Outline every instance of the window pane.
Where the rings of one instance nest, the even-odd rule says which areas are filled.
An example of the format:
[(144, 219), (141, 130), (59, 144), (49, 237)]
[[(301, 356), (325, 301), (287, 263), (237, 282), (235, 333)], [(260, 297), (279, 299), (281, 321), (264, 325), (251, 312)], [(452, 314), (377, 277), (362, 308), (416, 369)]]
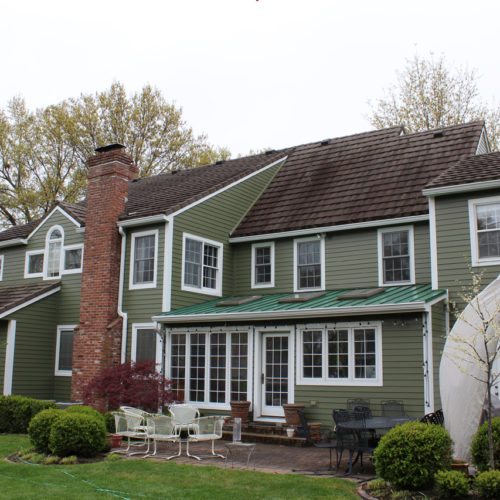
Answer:
[(191, 345), (190, 362), (191, 362), (190, 377), (190, 401), (198, 401), (203, 402), (205, 397), (204, 395), (205, 385), (205, 371), (206, 343), (206, 334), (202, 333), (190, 334)]
[(230, 399), (233, 401), (244, 401), (248, 399), (247, 390), (247, 378), (248, 342), (248, 335), (246, 332), (238, 333), (231, 333), (231, 392)]
[(255, 248), (255, 284), (265, 284), (271, 282), (271, 246), (266, 246), (264, 247), (259, 247)]
[(410, 267), (409, 244), (409, 231), (395, 231), (397, 232), (383, 233), (382, 237), (383, 241), (383, 275), (384, 283), (410, 281)]
[(203, 287), (208, 288), (215, 289), (217, 286), (217, 278), (218, 256), (218, 248), (212, 245), (204, 244), (203, 255)]
[(28, 264), (28, 273), (31, 274), (42, 273), (43, 271), (43, 265), (44, 255), (42, 254), (34, 254), (36, 255), (31, 255), (27, 258), (29, 259)]
[(184, 391), (185, 387), (185, 374), (186, 352), (186, 334), (172, 334), (171, 339), (171, 379), (173, 383), (173, 392), (182, 400), (186, 399)]
[(375, 378), (376, 374), (375, 351), (375, 329), (354, 329), (354, 338), (355, 354), (354, 358), (355, 366), (355, 378), (365, 378), (363, 379)]
[(151, 329), (142, 329), (137, 331), (136, 356), (136, 362), (147, 361), (154, 361), (156, 364), (156, 334), (155, 330)]
[(348, 330), (329, 330), (327, 334), (328, 336), (328, 358), (327, 362), (328, 378), (333, 378), (340, 379), (349, 377), (348, 350)]
[(148, 235), (135, 238), (134, 257), (134, 284), (151, 283), (154, 281), (155, 249), (155, 243), (156, 239), (155, 235)]
[(73, 338), (73, 330), (61, 330), (59, 333), (59, 351), (58, 366), (58, 370), (65, 371), (71, 371), (72, 369)]
[(298, 279), (298, 289), (317, 288), (321, 286), (321, 258), (320, 253), (321, 243), (318, 239), (314, 241), (303, 242), (297, 243), (297, 259), (298, 263), (297, 267)]
[(479, 258), (492, 258), (500, 256), (500, 204), (492, 204), (494, 205), (480, 206), (477, 207), (478, 248), (479, 254)]
[(210, 336), (210, 376), (209, 399), (210, 402), (219, 403), (224, 403), (226, 398), (225, 396), (226, 376), (226, 333), (212, 333)]
[(202, 254), (202, 243), (196, 240), (186, 239), (185, 242), (185, 259), (184, 282), (187, 285), (193, 286), (201, 288), (201, 276)]
[(322, 359), (323, 355), (322, 350), (322, 331), (303, 331), (303, 378), (322, 378)]
[(60, 267), (61, 241), (57, 242), (50, 242), (48, 248), (48, 260), (47, 273), (49, 277), (54, 277), (59, 276)]
[(82, 252), (82, 248), (76, 249), (65, 250), (65, 270), (77, 269), (81, 269)]

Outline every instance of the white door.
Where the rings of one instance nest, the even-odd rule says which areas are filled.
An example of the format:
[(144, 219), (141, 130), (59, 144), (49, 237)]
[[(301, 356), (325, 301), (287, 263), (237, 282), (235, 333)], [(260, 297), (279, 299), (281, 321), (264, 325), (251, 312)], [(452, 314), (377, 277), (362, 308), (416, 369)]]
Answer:
[(264, 416), (284, 416), (282, 405), (288, 403), (291, 387), (293, 380), (290, 369), (291, 363), (291, 348), (290, 344), (291, 340), (290, 333), (286, 332), (282, 333), (262, 333), (261, 384), (261, 414)]

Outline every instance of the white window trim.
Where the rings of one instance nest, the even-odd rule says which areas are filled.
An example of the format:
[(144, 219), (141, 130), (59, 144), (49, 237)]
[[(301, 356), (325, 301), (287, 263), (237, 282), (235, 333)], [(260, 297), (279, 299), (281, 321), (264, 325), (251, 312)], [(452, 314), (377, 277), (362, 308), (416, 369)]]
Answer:
[[(369, 322), (338, 323), (330, 324), (317, 324), (297, 325), (296, 347), (297, 353), (296, 361), (297, 359), (296, 385), (326, 386), (383, 386), (383, 365), (382, 342), (382, 323), (379, 321)], [(339, 329), (345, 328), (350, 329), (349, 338), (349, 370), (352, 376), (348, 379), (331, 379), (326, 377), (326, 363), (328, 355), (325, 349), (325, 344), (323, 341), (322, 366), (323, 378), (303, 378), (303, 332), (306, 330), (321, 330), (324, 338), (327, 329)], [(354, 350), (352, 346), (352, 330), (358, 328), (362, 329), (369, 328), (375, 329), (376, 355), (376, 377), (373, 379), (357, 379), (353, 378), (354, 361)]]
[[(181, 276), (181, 290), (186, 291), (221, 297), (222, 295), (223, 267), (223, 243), (213, 240), (193, 235), (189, 233), (183, 233), (182, 259)], [(186, 240), (189, 239), (201, 242), (202, 244), (206, 243), (218, 248), (218, 267), (217, 271), (216, 287), (215, 289), (203, 287), (202, 281), (200, 288), (189, 285), (186, 285), (184, 281), (185, 271), (185, 258)], [(203, 261), (202, 266), (203, 268)]]
[[(25, 261), (24, 278), (37, 278), (42, 277), (44, 276), (45, 260), (45, 251), (43, 250), (34, 250), (32, 251), (27, 251), (25, 255)], [(34, 255), (43, 255), (44, 260), (43, 265), (42, 271), (39, 273), (29, 273), (29, 261), (31, 256), (33, 256)]]
[[(319, 234), (314, 237), (310, 237), (300, 238), (294, 239), (293, 246), (294, 244), (293, 259), (293, 280), (294, 292), (305, 292), (319, 290), (325, 290), (325, 236)], [(298, 260), (298, 244), (303, 242), (312, 241), (317, 241), (320, 240), (320, 254), (321, 276), (321, 283), (320, 287), (310, 288), (299, 288), (297, 268)]]
[[(55, 359), (55, 376), (72, 376), (72, 370), (58, 370), (59, 362), (59, 356), (60, 340), (61, 330), (73, 330), (73, 336), (74, 334), (74, 330), (78, 325), (58, 325), (57, 328), (56, 354)], [(74, 336), (73, 339), (74, 341)]]
[[(275, 286), (275, 247), (274, 242), (267, 242), (265, 243), (258, 243), (252, 244), (251, 253), (251, 288), (271, 288)], [(256, 279), (256, 275), (255, 270), (256, 260), (255, 256), (257, 248), (261, 248), (264, 247), (270, 247), (271, 273), (271, 281), (268, 283), (261, 283), (257, 284), (255, 281)]]
[[(62, 257), (63, 264), (61, 272), (61, 275), (82, 273), (83, 262), (84, 246), (83, 244), (75, 244), (73, 245), (63, 246), (62, 249), (63, 256)], [(65, 268), (66, 262), (66, 252), (70, 250), (74, 250), (77, 249), (82, 249), (80, 267), (78, 268), (66, 270)]]
[[(397, 226), (380, 229), (377, 230), (378, 249), (378, 265), (379, 287), (385, 287), (415, 284), (415, 268), (414, 245), (414, 231), (413, 226)], [(383, 250), (383, 235), (386, 233), (400, 232), (401, 231), (408, 231), (408, 247), (410, 263), (410, 280), (390, 282), (384, 282)]]
[(4, 255), (0, 255), (0, 281), (4, 280), (3, 279), (4, 266), (5, 258), (4, 260)]
[(468, 200), (469, 218), (471, 253), (471, 265), (474, 267), (481, 266), (500, 265), (500, 257), (488, 258), (479, 258), (477, 219), (476, 211), (478, 206), (496, 204), (500, 204), (500, 197), (496, 196), (497, 197), (491, 197)]
[[(154, 230), (131, 233), (131, 244), (130, 261), (129, 284), (129, 290), (147, 289), (152, 288), (156, 288), (157, 284), (158, 253), (159, 232), (158, 228)], [(151, 235), (155, 236), (154, 262), (153, 281), (145, 283), (134, 283), (134, 273), (135, 251), (135, 242), (137, 238)]]
[[(56, 280), (61, 278), (63, 266), (64, 247), (64, 243), (65, 235), (64, 228), (60, 225), (55, 225), (50, 228), (46, 234), (45, 241), (43, 276), (43, 280)], [(49, 247), (49, 245), (52, 240), (50, 240), (50, 236), (56, 229), (60, 231), (62, 236), (60, 237), (61, 247), (59, 265), (59, 276), (48, 276)]]
[[(156, 330), (156, 325), (153, 323), (133, 323), (132, 326), (131, 354), (131, 360), (136, 363), (137, 349), (137, 342), (138, 330), (141, 330), (145, 329), (150, 330)], [(156, 334), (156, 357), (155, 361), (156, 367), (156, 371), (160, 373), (162, 366), (162, 344), (160, 335)]]
[[(184, 391), (186, 403), (190, 403), (201, 409), (230, 410), (231, 380), (230, 376), (231, 368), (230, 360), (231, 358), (231, 333), (248, 333), (247, 380), (247, 399), (251, 401), (253, 390), (253, 341), (254, 343), (253, 329), (249, 327), (224, 327), (220, 328), (196, 328), (192, 330), (184, 328), (175, 328), (167, 330), (167, 347), (166, 352), (167, 378), (171, 378), (171, 365), (170, 361), (171, 351), (171, 334), (186, 334), (185, 384)], [(209, 402), (209, 377), (206, 375), (205, 393), (204, 402), (189, 400), (190, 388), (190, 377), (188, 376), (191, 367), (190, 358), (190, 333), (202, 333), (209, 335), (212, 333), (226, 333), (226, 388), (226, 403), (217, 403)], [(206, 355), (205, 364), (205, 374), (209, 374), (209, 355)]]

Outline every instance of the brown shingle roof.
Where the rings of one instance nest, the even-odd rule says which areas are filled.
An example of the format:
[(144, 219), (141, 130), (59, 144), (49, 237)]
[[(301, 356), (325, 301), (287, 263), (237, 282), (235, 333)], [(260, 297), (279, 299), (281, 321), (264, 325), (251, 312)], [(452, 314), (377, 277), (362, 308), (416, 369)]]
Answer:
[(0, 315), (16, 307), (21, 306), (27, 302), (36, 298), (60, 286), (60, 281), (55, 281), (50, 283), (39, 283), (27, 285), (11, 286), (0, 287)]
[(233, 234), (233, 237), (254, 235), (391, 218), (425, 214), (428, 210), (428, 202), (420, 191), (432, 179), (457, 162), (475, 153), (483, 127), (483, 122), (475, 122), (470, 124), (444, 128), (441, 135), (431, 131), (408, 135), (400, 135), (398, 129), (389, 129), (365, 133), (296, 147), (289, 155), (285, 164)]
[(0, 233), (0, 241), (5, 241), (15, 239), (23, 239), (27, 237), (37, 226), (43, 219), (38, 219), (27, 224), (14, 226), (5, 230)]
[(500, 180), (500, 151), (486, 154), (472, 156), (463, 160), (452, 166), (425, 186), (425, 189), (449, 186), (496, 180)]

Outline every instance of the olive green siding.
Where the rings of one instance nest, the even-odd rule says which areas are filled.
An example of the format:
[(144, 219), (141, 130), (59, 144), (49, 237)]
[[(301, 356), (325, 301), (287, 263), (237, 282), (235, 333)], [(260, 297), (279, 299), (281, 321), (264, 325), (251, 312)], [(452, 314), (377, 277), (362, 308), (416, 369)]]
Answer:
[(8, 321), (0, 320), (0, 394), (3, 394), (4, 374), (5, 364), (7, 344), (7, 337)]
[[(437, 197), (435, 201), (437, 244), (437, 257), (439, 284), (439, 288), (448, 288), (450, 295), (450, 302), (456, 301), (460, 308), (463, 304), (459, 296), (463, 287), (472, 284), (472, 277), (468, 267), (471, 263), (471, 247), (468, 200), (500, 195), (500, 190), (491, 190), (482, 192), (462, 194), (458, 195)], [(500, 274), (500, 265), (473, 267), (474, 272), (484, 272), (482, 284), (485, 286)]]
[(384, 400), (395, 399), (403, 401), (409, 415), (420, 416), (424, 413), (424, 384), (422, 367), (423, 359), (422, 315), (398, 315), (398, 317), (377, 318), (382, 321), (383, 386), (377, 387), (349, 386), (295, 386), (295, 403), (304, 404), (308, 419), (321, 422), (325, 425), (332, 425), (332, 409), (337, 408), (346, 408), (347, 399), (354, 398), (365, 398), (370, 400), (373, 413), (380, 414), (380, 402)]
[[(378, 271), (378, 243), (377, 228), (363, 230), (335, 232), (327, 234), (325, 240), (325, 285), (326, 289), (377, 287), (379, 282)], [(275, 240), (275, 286), (271, 288), (251, 288), (251, 243), (241, 243), (234, 246), (234, 265), (235, 295), (254, 293), (280, 293), (293, 290), (293, 262), (294, 242), (292, 238)], [(430, 258), (429, 231), (427, 223), (413, 224), (414, 236), (415, 276), (417, 284), (423, 284), (430, 283)]]
[[(157, 225), (142, 226), (134, 228), (130, 228), (126, 230), (126, 253), (124, 273), (124, 283), (123, 310), (128, 314), (128, 324), (127, 347), (128, 357), (130, 355), (132, 332), (132, 327), (133, 323), (151, 323), (151, 318), (160, 311), (162, 310), (162, 305), (164, 274), (165, 230), (165, 224), (155, 224)], [(132, 236), (137, 233), (148, 232), (148, 231), (158, 230), (158, 254), (156, 260), (157, 272), (155, 288), (134, 289), (130, 289), (130, 276), (131, 254)]]
[(59, 376), (54, 376), (54, 385), (53, 400), (60, 402), (66, 402), (70, 401), (71, 385), (71, 377)]
[(275, 175), (281, 165), (280, 163), (232, 187), (176, 216), (174, 222), (172, 277), (172, 309), (177, 309), (184, 306), (209, 300), (212, 296), (201, 293), (195, 293), (181, 290), (183, 233), (188, 233), (199, 237), (206, 238), (223, 243), (223, 272), (222, 295), (233, 295), (233, 248), (228, 243), (228, 239), (231, 233), (241, 220)]
[(440, 397), (439, 378), (439, 370), (441, 358), (446, 338), (446, 320), (448, 304), (444, 301), (442, 301), (432, 307), (432, 340), (433, 362), (434, 394), (434, 408), (439, 410), (442, 406)]

